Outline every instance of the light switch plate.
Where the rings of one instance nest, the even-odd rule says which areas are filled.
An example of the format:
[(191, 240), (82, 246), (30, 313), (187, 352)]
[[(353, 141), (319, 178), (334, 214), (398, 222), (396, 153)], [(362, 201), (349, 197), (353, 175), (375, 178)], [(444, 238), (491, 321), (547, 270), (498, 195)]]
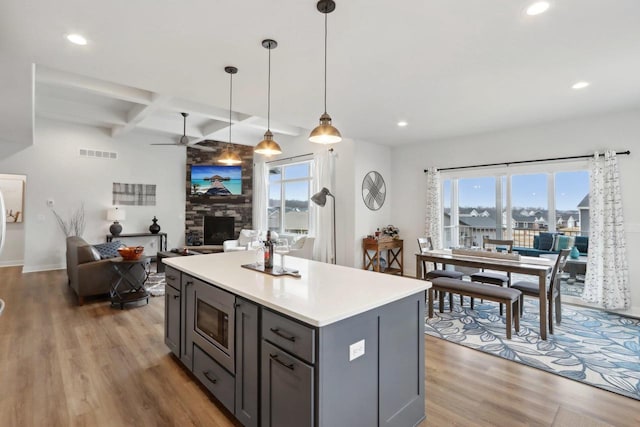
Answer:
[(365, 341), (364, 339), (350, 345), (349, 348), (349, 361), (352, 361), (364, 355), (365, 353)]

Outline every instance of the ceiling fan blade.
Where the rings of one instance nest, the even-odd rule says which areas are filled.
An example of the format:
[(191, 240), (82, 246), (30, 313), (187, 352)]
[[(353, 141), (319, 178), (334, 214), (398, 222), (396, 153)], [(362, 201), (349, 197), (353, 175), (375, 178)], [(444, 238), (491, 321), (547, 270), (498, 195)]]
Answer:
[(215, 149), (208, 147), (195, 144), (191, 144), (193, 145), (187, 145), (188, 147), (197, 149), (203, 151), (207, 151), (211, 152), (216, 151)]

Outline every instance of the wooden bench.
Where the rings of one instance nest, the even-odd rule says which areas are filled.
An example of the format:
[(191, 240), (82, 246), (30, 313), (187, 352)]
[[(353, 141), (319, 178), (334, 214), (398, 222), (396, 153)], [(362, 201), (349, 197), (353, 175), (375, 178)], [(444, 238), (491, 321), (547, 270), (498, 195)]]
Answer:
[[(480, 298), (504, 304), (507, 306), (506, 315), (506, 333), (507, 339), (511, 339), (512, 320), (515, 316), (515, 331), (519, 333), (519, 321), (520, 311), (519, 307), (521, 291), (515, 289), (484, 284), (443, 277), (431, 279), (432, 287), (428, 289), (428, 317), (432, 319), (433, 315), (434, 291), (439, 291), (439, 312), (442, 313), (444, 305), (444, 293), (446, 292), (464, 295), (474, 298)], [(452, 298), (450, 298), (450, 311), (452, 311)]]

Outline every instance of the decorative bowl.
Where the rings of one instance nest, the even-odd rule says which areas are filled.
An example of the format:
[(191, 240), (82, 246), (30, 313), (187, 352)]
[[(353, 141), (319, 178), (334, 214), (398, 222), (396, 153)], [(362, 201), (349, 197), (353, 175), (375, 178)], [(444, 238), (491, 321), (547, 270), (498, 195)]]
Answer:
[(121, 257), (125, 260), (135, 260), (139, 259), (144, 251), (144, 246), (129, 246), (127, 247), (118, 248), (117, 250)]

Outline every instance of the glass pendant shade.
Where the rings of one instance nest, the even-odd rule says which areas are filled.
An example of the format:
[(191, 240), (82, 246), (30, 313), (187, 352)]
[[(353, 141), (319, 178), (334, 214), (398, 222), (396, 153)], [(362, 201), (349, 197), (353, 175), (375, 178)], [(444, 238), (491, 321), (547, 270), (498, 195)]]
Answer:
[(309, 141), (320, 144), (332, 144), (340, 142), (342, 139), (341, 135), (338, 129), (333, 126), (331, 118), (326, 112), (321, 115), (320, 120), (320, 125), (313, 129), (309, 136)]
[(267, 130), (264, 135), (264, 139), (259, 143), (255, 146), (254, 152), (260, 154), (269, 156), (272, 155), (281, 154), (282, 150), (278, 143), (273, 140), (273, 135), (271, 131)]

